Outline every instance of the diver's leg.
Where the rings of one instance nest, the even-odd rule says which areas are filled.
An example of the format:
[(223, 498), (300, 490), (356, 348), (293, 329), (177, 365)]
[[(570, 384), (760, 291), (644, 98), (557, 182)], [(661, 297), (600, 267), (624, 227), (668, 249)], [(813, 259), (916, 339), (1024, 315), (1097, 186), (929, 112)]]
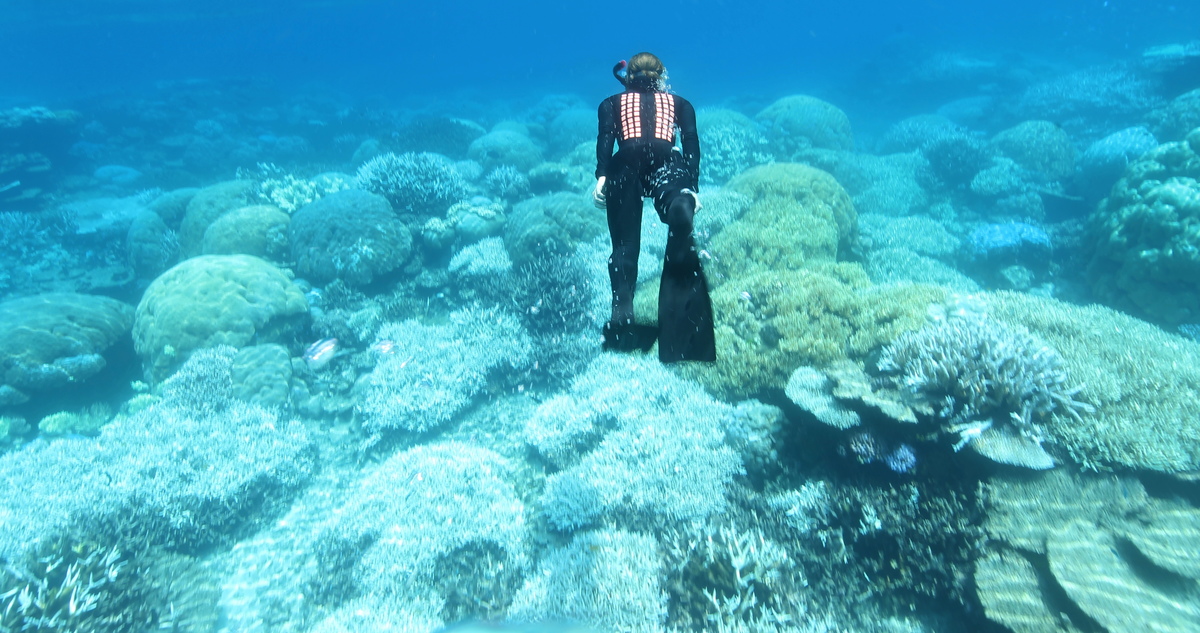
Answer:
[(637, 176), (628, 174), (628, 169), (608, 182), (607, 205), (607, 218), (612, 244), (612, 252), (608, 262), (612, 293), (612, 323), (632, 322), (634, 316), (633, 299), (637, 280), (638, 260), (639, 256), (642, 208), (641, 184)]
[(628, 350), (639, 349), (648, 350), (653, 344), (658, 332), (652, 327), (635, 325), (634, 320), (634, 296), (637, 280), (642, 214), (642, 199), (643, 185), (636, 171), (627, 167), (618, 168), (616, 175), (608, 180), (607, 205), (607, 217), (613, 249), (608, 262), (612, 293), (612, 317), (603, 329), (605, 349)]
[(673, 362), (682, 360), (715, 361), (715, 342), (712, 309), (706, 280), (693, 238), (693, 221), (696, 208), (696, 199), (692, 193), (677, 188), (671, 191), (656, 192), (655, 203), (660, 216), (668, 225), (668, 236), (659, 296), (659, 355), (662, 362)]

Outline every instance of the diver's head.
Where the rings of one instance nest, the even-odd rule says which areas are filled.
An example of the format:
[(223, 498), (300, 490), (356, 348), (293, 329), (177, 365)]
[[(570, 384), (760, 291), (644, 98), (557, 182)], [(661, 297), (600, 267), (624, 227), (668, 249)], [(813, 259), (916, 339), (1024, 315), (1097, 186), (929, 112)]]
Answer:
[(641, 52), (631, 58), (628, 65), (625, 82), (628, 87), (636, 89), (661, 91), (666, 90), (667, 72), (661, 60), (656, 56), (648, 52)]

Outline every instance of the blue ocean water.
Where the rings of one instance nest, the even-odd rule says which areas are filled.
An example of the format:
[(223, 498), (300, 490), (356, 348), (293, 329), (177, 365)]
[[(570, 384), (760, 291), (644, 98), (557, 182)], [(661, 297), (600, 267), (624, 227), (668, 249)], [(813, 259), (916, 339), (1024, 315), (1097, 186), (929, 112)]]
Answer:
[[(1183, 2), (748, 2), (680, 0), (618, 5), (489, 2), (10, 0), (0, 4), (0, 473), (0, 631), (813, 631), (1039, 631), (1200, 630), (1200, 166), (1200, 4)], [(699, 139), (698, 210), (681, 225), (715, 324), (716, 362), (659, 362), (660, 348), (608, 351), (601, 333), (612, 315), (610, 230), (623, 226), (595, 205), (597, 104), (622, 89), (610, 69), (642, 50), (655, 53), (667, 67), (666, 90), (695, 106), (696, 130), (681, 118), (674, 142)], [(676, 297), (667, 228), (648, 200), (642, 213), (634, 313), (641, 328), (665, 341)], [(608, 179), (610, 199), (627, 181), (614, 169)]]

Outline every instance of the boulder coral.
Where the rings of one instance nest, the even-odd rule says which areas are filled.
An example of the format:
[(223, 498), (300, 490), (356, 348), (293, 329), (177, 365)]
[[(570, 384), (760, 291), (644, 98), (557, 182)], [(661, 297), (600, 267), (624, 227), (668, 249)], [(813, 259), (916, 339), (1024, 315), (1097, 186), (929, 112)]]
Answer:
[(918, 284), (872, 286), (865, 272), (856, 264), (828, 263), (812, 265), (804, 269), (761, 272), (718, 287), (712, 294), (719, 359), (712, 366), (686, 367), (684, 372), (726, 399), (751, 396), (767, 390), (784, 388), (794, 368), (804, 365), (821, 367), (849, 358), (862, 358), (903, 332), (923, 325), (927, 306), (945, 296), (944, 288)]
[(786, 159), (797, 150), (812, 148), (853, 150), (854, 140), (850, 122), (846, 114), (836, 106), (820, 99), (805, 95), (794, 95), (779, 99), (759, 112), (756, 118), (765, 125), (768, 138)]
[(202, 244), (202, 253), (208, 255), (239, 254), (251, 255), (275, 262), (285, 262), (290, 254), (288, 235), (290, 217), (274, 205), (253, 205), (229, 211), (214, 221), (205, 232)]
[(233, 180), (219, 183), (199, 190), (189, 200), (179, 228), (179, 241), (181, 255), (186, 258), (201, 254), (205, 231), (215, 220), (228, 211), (254, 203), (258, 184), (250, 180)]
[(514, 263), (520, 265), (546, 255), (563, 255), (572, 252), (577, 244), (591, 240), (605, 232), (604, 212), (596, 209), (589, 198), (579, 194), (562, 192), (533, 198), (515, 205), (504, 227), (504, 242)]
[(1200, 322), (1200, 128), (1196, 128), (1183, 141), (1163, 144), (1132, 163), (1090, 219), (1084, 246), (1091, 252), (1086, 274), (1094, 294), (1110, 305), (1156, 322), (1172, 325)]
[(86, 380), (101, 371), (107, 365), (103, 353), (127, 335), (133, 322), (133, 308), (113, 298), (71, 293), (49, 293), (8, 300), (0, 304), (0, 354), (0, 406), (20, 404), (36, 393), (60, 389)]
[(167, 377), (197, 350), (223, 345), (239, 347), (255, 342), (262, 343), (288, 341), (292, 329), (308, 310), (303, 294), (282, 271), (262, 259), (245, 255), (207, 255), (186, 260), (166, 272), (150, 284), (136, 310), (133, 326), (134, 345), (145, 366), (147, 379), (157, 382)]
[(322, 198), (300, 209), (292, 218), (290, 226), (291, 249), (298, 273), (320, 283), (339, 279), (351, 285), (366, 285), (396, 270), (409, 260), (412, 249), (412, 237), (410, 231), (393, 212), (387, 200), (382, 196), (359, 190), (346, 190)]
[(509, 165), (523, 171), (527, 171), (542, 161), (542, 152), (528, 136), (512, 129), (498, 129), (474, 140), (468, 148), (468, 157), (482, 164), (486, 171), (504, 165)]
[(759, 130), (755, 121), (737, 111), (719, 108), (701, 110), (697, 115), (697, 127), (705, 158), (701, 164), (701, 181), (705, 184), (721, 184), (752, 166), (772, 162), (773, 157), (769, 143), (766, 138)]
[(710, 282), (719, 285), (728, 280), (763, 271), (797, 270), (813, 262), (830, 262), (848, 250), (857, 231), (857, 215), (850, 197), (832, 176), (820, 170), (800, 164), (780, 163), (752, 168), (731, 180), (725, 189), (745, 196), (751, 201), (749, 208), (741, 218), (725, 227), (711, 242), (711, 253), (715, 259), (709, 264)]
[(1070, 136), (1060, 127), (1051, 122), (1042, 120), (1034, 120), (1024, 122), (1000, 132), (992, 138), (991, 143), (998, 153), (1012, 160), (1022, 168), (1041, 175), (1044, 179), (1052, 181), (1066, 178), (1074, 172), (1075, 154)]

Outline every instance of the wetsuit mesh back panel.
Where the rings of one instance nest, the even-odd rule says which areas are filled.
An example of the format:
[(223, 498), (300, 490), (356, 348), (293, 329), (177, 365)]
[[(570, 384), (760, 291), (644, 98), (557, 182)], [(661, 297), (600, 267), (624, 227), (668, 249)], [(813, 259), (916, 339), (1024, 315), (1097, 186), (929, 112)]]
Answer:
[(673, 95), (665, 93), (653, 93), (653, 102), (647, 101), (645, 106), (652, 106), (652, 110), (643, 113), (642, 93), (628, 92), (620, 95), (620, 119), (621, 141), (645, 137), (642, 122), (644, 116), (653, 121), (653, 135), (655, 139), (675, 143), (675, 103)]
[(642, 137), (640, 112), (641, 104), (640, 93), (632, 92), (621, 93), (620, 113), (621, 135), (621, 140), (628, 140), (634, 138), (638, 138)]
[(664, 93), (654, 93), (655, 101), (656, 111), (655, 120), (655, 138), (673, 143), (675, 139), (675, 123), (674, 100), (672, 95)]

